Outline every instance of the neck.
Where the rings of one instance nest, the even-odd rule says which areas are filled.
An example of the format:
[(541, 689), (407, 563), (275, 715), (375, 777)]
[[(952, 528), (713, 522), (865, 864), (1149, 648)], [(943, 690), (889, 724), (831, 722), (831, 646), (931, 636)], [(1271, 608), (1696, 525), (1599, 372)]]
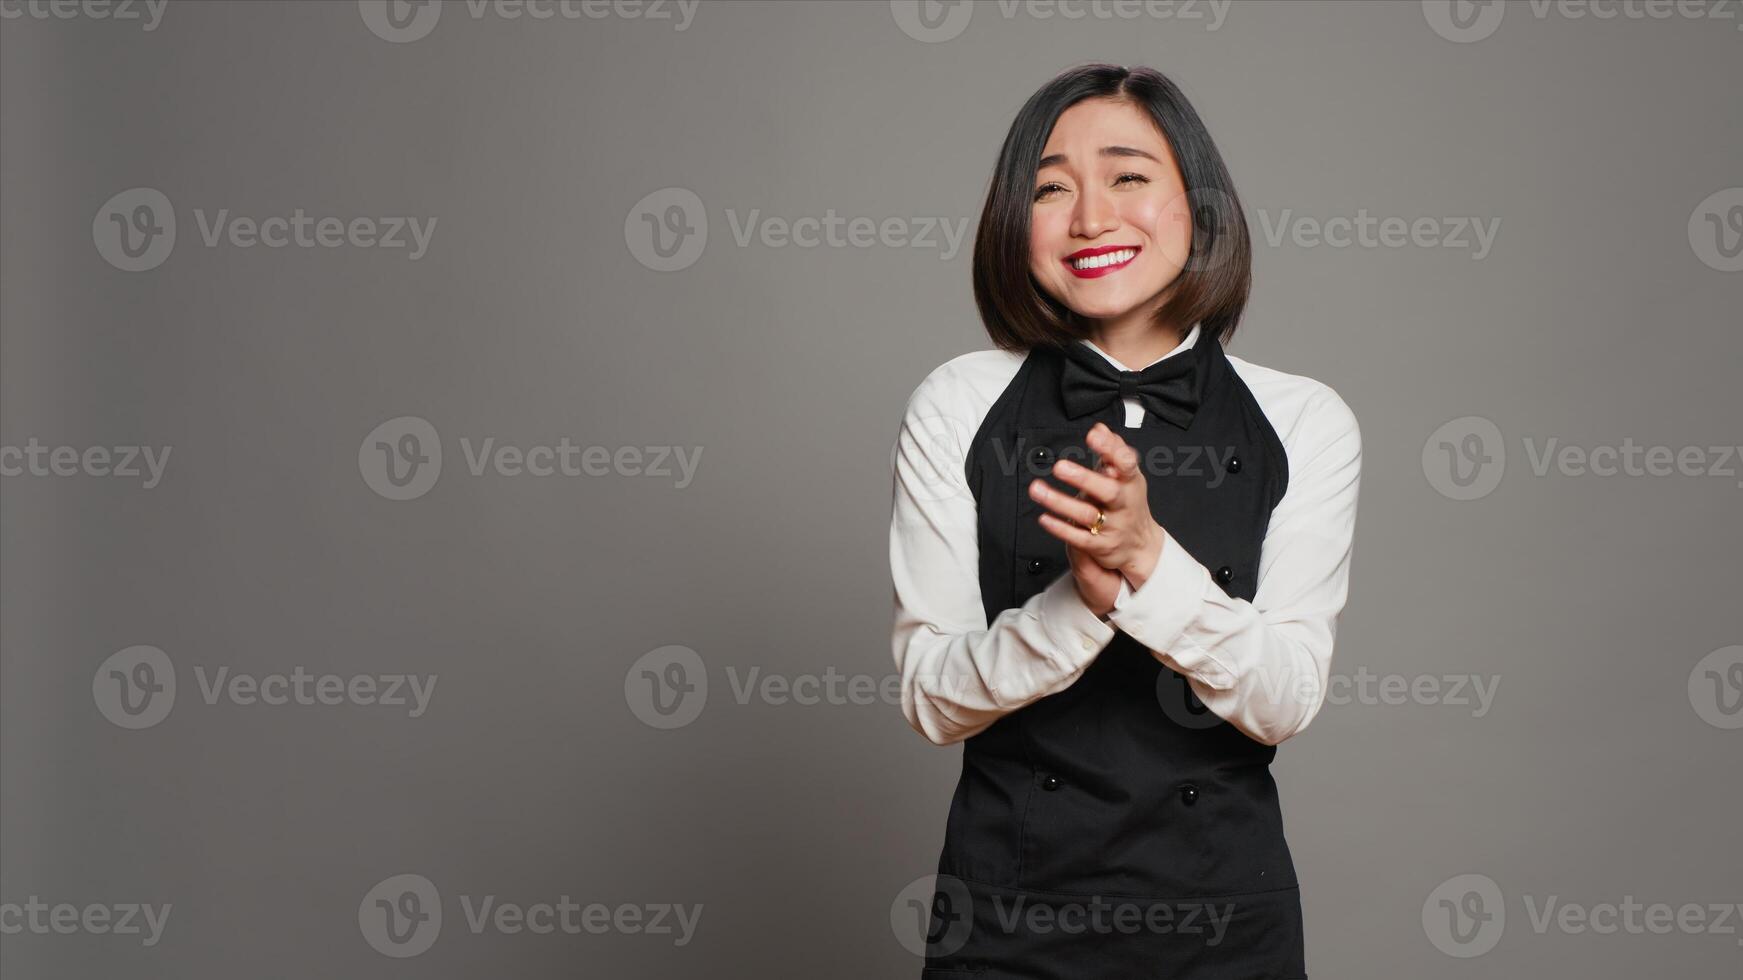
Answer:
[(1188, 332), (1186, 328), (1177, 324), (1158, 326), (1149, 310), (1120, 317), (1090, 322), (1089, 338), (1099, 347), (1121, 363), (1134, 370), (1139, 370), (1178, 347)]

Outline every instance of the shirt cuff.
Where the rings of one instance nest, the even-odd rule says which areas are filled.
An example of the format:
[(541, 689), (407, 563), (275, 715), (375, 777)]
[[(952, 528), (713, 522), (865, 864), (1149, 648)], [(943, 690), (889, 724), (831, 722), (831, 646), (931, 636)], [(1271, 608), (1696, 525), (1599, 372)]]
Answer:
[(1186, 632), (1204, 610), (1206, 591), (1215, 586), (1207, 569), (1164, 529), (1164, 539), (1156, 567), (1140, 589), (1132, 590), (1123, 577), (1110, 619), (1118, 628), (1140, 642), (1169, 667), (1219, 690), (1232, 687), (1235, 679), (1228, 667), (1187, 637)]
[(1069, 672), (1079, 672), (1114, 639), (1115, 627), (1099, 618), (1086, 604), (1077, 590), (1073, 576), (1068, 570), (1045, 589), (1038, 610), (1052, 643), (1056, 668)]

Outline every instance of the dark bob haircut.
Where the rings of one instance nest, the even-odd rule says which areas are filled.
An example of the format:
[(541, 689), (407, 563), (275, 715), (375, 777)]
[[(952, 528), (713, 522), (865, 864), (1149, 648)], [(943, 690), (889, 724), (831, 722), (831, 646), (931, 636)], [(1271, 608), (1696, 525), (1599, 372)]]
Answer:
[(1251, 282), (1251, 242), (1245, 215), (1229, 174), (1204, 123), (1180, 89), (1165, 76), (1151, 68), (1090, 64), (1061, 73), (1030, 97), (1014, 119), (1001, 150), (976, 233), (973, 257), (973, 290), (982, 321), (993, 342), (1005, 350), (1024, 351), (1041, 344), (1059, 345), (1089, 336), (1089, 325), (1078, 315), (1042, 291), (1030, 272), (1029, 232), (1035, 180), (1042, 150), (1060, 114), (1085, 99), (1107, 98), (1128, 102), (1146, 111), (1166, 139), (1182, 177), (1193, 219), (1190, 253), (1157, 314), (1158, 326), (1176, 324), (1184, 332), (1195, 323), (1224, 344), (1232, 334), (1247, 303)]

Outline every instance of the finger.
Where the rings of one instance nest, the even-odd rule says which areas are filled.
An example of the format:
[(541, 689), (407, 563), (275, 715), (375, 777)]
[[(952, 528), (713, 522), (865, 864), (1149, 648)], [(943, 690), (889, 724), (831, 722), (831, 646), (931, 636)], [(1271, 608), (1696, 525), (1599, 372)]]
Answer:
[(1053, 467), (1053, 475), (1082, 491), (1086, 497), (1106, 508), (1112, 505), (1118, 498), (1122, 481), (1087, 468), (1069, 460), (1058, 460)]
[(1064, 493), (1048, 485), (1045, 480), (1037, 478), (1031, 482), (1029, 490), (1031, 498), (1054, 512), (1062, 519), (1076, 522), (1086, 526), (1095, 520), (1099, 509), (1092, 503), (1082, 498)]
[(1099, 454), (1103, 463), (1114, 467), (1115, 471), (1112, 475), (1118, 479), (1129, 479), (1137, 474), (1139, 458), (1138, 452), (1110, 427), (1098, 422), (1091, 430), (1087, 439), (1089, 446)]
[(1044, 530), (1073, 547), (1077, 548), (1094, 558), (1101, 550), (1100, 537), (1091, 535), (1084, 528), (1066, 522), (1051, 514), (1039, 515), (1038, 521)]

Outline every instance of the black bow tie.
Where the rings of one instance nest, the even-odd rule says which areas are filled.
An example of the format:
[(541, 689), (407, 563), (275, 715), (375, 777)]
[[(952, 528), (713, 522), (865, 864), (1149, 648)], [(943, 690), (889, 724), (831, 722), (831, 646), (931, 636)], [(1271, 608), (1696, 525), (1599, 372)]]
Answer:
[(1070, 342), (1067, 348), (1061, 378), (1062, 403), (1067, 416), (1075, 419), (1103, 408), (1110, 402), (1135, 396), (1146, 411), (1182, 429), (1188, 428), (1200, 403), (1202, 388), (1201, 347), (1216, 340), (1201, 333), (1194, 348), (1171, 355), (1141, 371), (1120, 370), (1099, 353), (1078, 340)]

